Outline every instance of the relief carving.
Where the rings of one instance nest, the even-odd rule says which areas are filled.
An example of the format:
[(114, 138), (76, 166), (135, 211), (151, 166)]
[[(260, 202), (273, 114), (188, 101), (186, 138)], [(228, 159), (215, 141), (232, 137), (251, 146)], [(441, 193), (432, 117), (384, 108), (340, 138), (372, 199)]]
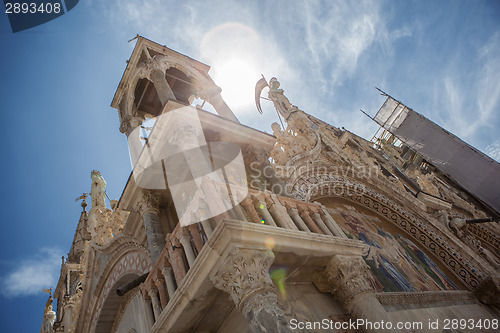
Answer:
[(215, 274), (211, 274), (210, 278), (216, 288), (220, 289), (230, 294), (234, 302), (238, 308), (249, 321), (253, 332), (292, 332), (287, 324), (287, 320), (282, 310), (278, 304), (278, 300), (273, 283), (269, 275), (269, 269), (274, 259), (274, 255), (271, 250), (266, 251), (234, 248), (231, 252), (223, 265)]

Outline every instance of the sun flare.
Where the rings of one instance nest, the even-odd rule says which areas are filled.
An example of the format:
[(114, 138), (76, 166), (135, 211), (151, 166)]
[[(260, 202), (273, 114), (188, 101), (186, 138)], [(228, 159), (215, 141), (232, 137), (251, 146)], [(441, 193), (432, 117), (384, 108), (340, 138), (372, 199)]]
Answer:
[(237, 112), (240, 109), (250, 106), (253, 102), (253, 97), (254, 85), (259, 79), (260, 75), (253, 64), (251, 62), (244, 59), (239, 59), (235, 57), (219, 63), (213, 67), (213, 75), (215, 82), (219, 83), (219, 84), (222, 89), (222, 95), (227, 104)]

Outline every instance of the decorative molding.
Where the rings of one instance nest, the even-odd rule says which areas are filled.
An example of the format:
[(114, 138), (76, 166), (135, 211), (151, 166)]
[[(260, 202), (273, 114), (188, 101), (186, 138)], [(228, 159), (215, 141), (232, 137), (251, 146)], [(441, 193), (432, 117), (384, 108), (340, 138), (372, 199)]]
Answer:
[[(390, 222), (410, 236), (420, 245), (425, 248), (447, 267), (471, 290), (475, 288), (481, 280), (487, 276), (471, 262), (461, 255), (461, 251), (455, 245), (450, 243), (447, 236), (433, 226), (422, 221), (406, 211), (400, 206), (373, 190), (346, 177), (327, 174), (321, 174), (297, 178), (291, 192), (302, 199), (307, 198), (312, 201), (325, 197), (341, 197), (358, 203), (376, 213), (387, 218)], [(313, 186), (319, 189), (316, 193), (305, 193), (305, 189)]]
[(376, 293), (376, 297), (382, 305), (390, 305), (413, 304), (433, 304), (442, 302), (447, 303), (471, 302), (477, 300), (473, 293), (469, 291), (434, 291), (430, 292), (394, 292)]
[(143, 190), (142, 192), (142, 196), (137, 205), (138, 210), (141, 215), (142, 216), (147, 213), (153, 213), (159, 215), (159, 203), (160, 199), (159, 195), (151, 191), (147, 190)]

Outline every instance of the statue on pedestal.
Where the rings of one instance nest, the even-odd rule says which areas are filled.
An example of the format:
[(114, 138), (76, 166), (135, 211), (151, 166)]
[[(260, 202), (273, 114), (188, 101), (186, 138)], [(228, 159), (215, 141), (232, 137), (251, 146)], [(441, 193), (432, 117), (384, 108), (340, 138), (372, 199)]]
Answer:
[(56, 318), (56, 314), (53, 310), (53, 306), (52, 305), (53, 299), (51, 295), (50, 295), (46, 305), (40, 333), (52, 333), (53, 331), (53, 326)]

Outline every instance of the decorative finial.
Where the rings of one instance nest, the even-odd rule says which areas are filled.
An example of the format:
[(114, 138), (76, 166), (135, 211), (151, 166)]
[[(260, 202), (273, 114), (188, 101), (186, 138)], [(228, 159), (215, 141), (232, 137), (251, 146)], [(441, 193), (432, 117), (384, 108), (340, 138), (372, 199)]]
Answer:
[(102, 176), (100, 172), (101, 171), (96, 170), (92, 170), (91, 174), (96, 174), (100, 176)]
[(83, 193), (82, 195), (75, 199), (75, 202), (78, 202), (76, 201), (82, 200), (82, 201), (81, 205), (84, 210), (87, 206), (86, 199), (88, 196), (88, 194), (87, 193)]
[(44, 288), (42, 291), (50, 294), (48, 295), (51, 296), (52, 296), (52, 288), (48, 289)]

